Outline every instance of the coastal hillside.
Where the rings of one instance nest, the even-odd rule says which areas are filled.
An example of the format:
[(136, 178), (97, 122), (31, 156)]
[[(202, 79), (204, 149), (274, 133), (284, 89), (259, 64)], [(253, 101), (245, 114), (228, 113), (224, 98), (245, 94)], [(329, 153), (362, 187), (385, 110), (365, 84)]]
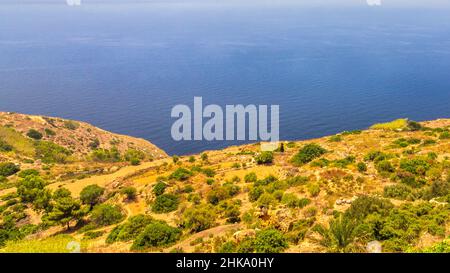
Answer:
[(36, 158), (36, 150), (40, 148), (32, 141), (40, 141), (43, 143), (51, 143), (57, 145), (61, 151), (65, 150), (75, 160), (84, 160), (95, 150), (109, 150), (114, 149), (123, 154), (129, 150), (134, 149), (145, 154), (148, 159), (160, 159), (167, 156), (165, 152), (146, 140), (135, 138), (128, 136), (111, 133), (83, 122), (50, 117), (29, 115), (14, 113), (0, 112), (0, 136), (3, 142), (9, 145), (13, 146), (16, 155), (31, 159)]
[[(139, 146), (119, 145), (111, 140), (117, 135), (100, 136), (100, 130), (78, 121), (76, 129), (57, 118), (54, 128), (45, 118), (5, 113), (1, 115), (0, 161), (0, 252), (203, 252), (243, 252), (247, 253), (304, 252), (449, 252), (450, 220), (450, 120), (444, 119), (419, 123), (405, 119), (375, 125), (366, 129), (345, 132), (312, 140), (280, 142), (277, 151), (262, 152), (260, 143), (231, 147), (221, 150), (204, 152), (196, 155), (167, 157), (163, 152), (155, 147), (151, 158), (143, 157)], [(43, 140), (73, 152), (64, 161), (54, 160), (49, 163), (43, 155), (37, 156), (36, 149)], [(82, 129), (84, 133), (80, 132), (74, 141), (70, 132)], [(100, 140), (97, 148), (90, 145), (95, 136)], [(10, 142), (11, 135), (15, 136), (22, 142)], [(46, 129), (51, 129), (56, 135), (45, 135)], [(30, 133), (30, 128), (40, 132), (42, 137), (35, 133)], [(83, 160), (71, 159), (72, 154)]]

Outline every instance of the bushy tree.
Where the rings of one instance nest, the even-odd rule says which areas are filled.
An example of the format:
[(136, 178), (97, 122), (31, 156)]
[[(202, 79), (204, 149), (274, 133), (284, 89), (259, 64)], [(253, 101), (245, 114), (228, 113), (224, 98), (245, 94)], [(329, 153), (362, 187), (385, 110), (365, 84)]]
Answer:
[(169, 226), (169, 225), (163, 222), (155, 221), (145, 227), (144, 231), (139, 235), (133, 243), (132, 249), (137, 250), (142, 250), (147, 249), (153, 247), (157, 247), (166, 246), (171, 244), (175, 242), (180, 238), (181, 234), (181, 230), (177, 228)]
[(299, 152), (295, 155), (294, 156), (291, 161), (295, 164), (298, 165), (302, 165), (310, 162), (316, 158), (320, 157), (321, 156), (327, 152), (327, 150), (326, 150), (317, 144), (307, 144), (299, 150)]
[(137, 195), (137, 189), (134, 187), (130, 186), (122, 189), (121, 192), (122, 194), (126, 195), (127, 200), (131, 201), (136, 199)]
[(49, 190), (44, 188), (47, 184), (45, 180), (38, 176), (32, 175), (19, 180), (17, 188), (17, 193), (22, 202), (27, 203), (32, 203), (37, 210), (45, 209), (49, 204), (51, 198), (51, 194)]
[(80, 193), (80, 200), (81, 200), (83, 204), (89, 205), (91, 208), (100, 202), (100, 197), (104, 194), (105, 190), (105, 189), (95, 184), (91, 185), (89, 185), (84, 188), (83, 189)]
[(93, 223), (97, 226), (104, 226), (111, 225), (117, 223), (121, 221), (125, 218), (125, 216), (122, 210), (119, 206), (115, 205), (105, 204), (100, 204), (96, 206), (95, 206), (93, 210), (90, 218)]
[(184, 181), (188, 179), (192, 176), (192, 172), (184, 168), (179, 168), (173, 172), (169, 177), (171, 179), (175, 179), (180, 181)]
[(116, 226), (111, 232), (108, 236), (106, 242), (111, 243), (119, 241), (125, 241), (123, 242), (134, 240), (142, 233), (146, 226), (155, 221), (153, 218), (147, 215), (139, 214), (128, 219), (126, 223)]
[(178, 208), (179, 202), (179, 198), (176, 196), (172, 194), (163, 194), (161, 195), (156, 197), (155, 201), (152, 206), (152, 211), (156, 213), (167, 213), (173, 211), (174, 211)]
[(281, 232), (277, 230), (273, 229), (266, 229), (268, 230), (263, 230), (257, 233), (256, 237), (253, 242), (253, 246), (255, 250), (255, 252), (260, 253), (279, 253), (284, 251), (288, 246), (287, 240)]
[(67, 192), (61, 192), (58, 198), (54, 199), (54, 203), (51, 210), (48, 214), (44, 216), (44, 222), (52, 224), (59, 224), (68, 228), (66, 229), (70, 229), (70, 223), (73, 221), (78, 221), (84, 216), (85, 212), (82, 208), (80, 202), (70, 196), (67, 196)]
[(216, 218), (217, 216), (214, 209), (211, 205), (199, 205), (187, 209), (184, 213), (182, 217), (182, 224), (185, 228), (189, 229), (190, 232), (194, 233), (211, 228), (216, 224)]

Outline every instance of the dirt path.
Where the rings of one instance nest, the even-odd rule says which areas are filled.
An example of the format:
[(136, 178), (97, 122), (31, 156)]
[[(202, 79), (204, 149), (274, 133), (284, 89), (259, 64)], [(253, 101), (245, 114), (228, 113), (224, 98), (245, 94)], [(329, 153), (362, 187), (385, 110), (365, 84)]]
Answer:
[(191, 242), (194, 241), (199, 238), (208, 238), (212, 235), (216, 236), (223, 235), (227, 232), (240, 229), (244, 226), (242, 224), (238, 223), (239, 224), (234, 224), (218, 226), (207, 230), (205, 230), (195, 234), (188, 238), (164, 250), (166, 251), (163, 252), (168, 252), (173, 249), (175, 248), (179, 248), (183, 249), (184, 252), (189, 253), (193, 253), (196, 246), (197, 245), (191, 245)]
[(140, 165), (136, 166), (126, 166), (115, 172), (110, 174), (94, 176), (72, 182), (67, 181), (61, 182), (57, 182), (49, 185), (48, 188), (54, 190), (60, 187), (64, 187), (71, 191), (74, 197), (78, 197), (80, 193), (83, 188), (89, 185), (96, 184), (103, 187), (115, 181), (121, 180), (129, 176), (139, 172), (160, 165), (167, 160), (167, 162), (171, 159), (162, 159), (151, 162), (145, 162)]

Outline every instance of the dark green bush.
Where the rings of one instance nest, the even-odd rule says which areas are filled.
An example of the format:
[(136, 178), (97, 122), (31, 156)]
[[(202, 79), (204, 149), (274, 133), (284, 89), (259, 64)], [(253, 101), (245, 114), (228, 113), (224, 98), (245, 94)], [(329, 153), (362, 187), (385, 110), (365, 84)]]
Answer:
[(98, 227), (102, 226), (106, 226), (121, 222), (125, 217), (125, 216), (122, 210), (119, 206), (115, 205), (105, 204), (101, 204), (96, 206), (95, 206), (93, 210), (90, 218), (93, 223)]
[(179, 198), (176, 196), (172, 194), (163, 194), (156, 197), (155, 201), (152, 206), (152, 211), (156, 213), (166, 213), (177, 210), (179, 203)]
[(116, 226), (111, 232), (108, 236), (106, 240), (107, 243), (111, 243), (121, 241), (125, 242), (135, 240), (142, 232), (148, 225), (155, 221), (152, 217), (143, 214), (139, 214), (128, 219), (124, 224)]
[(30, 129), (27, 133), (27, 136), (33, 139), (38, 140), (42, 139), (43, 135), (38, 131), (34, 129)]
[(292, 158), (292, 162), (297, 165), (302, 165), (310, 162), (316, 158), (317, 158), (321, 156), (327, 152), (327, 150), (316, 144), (308, 144), (299, 150), (299, 152)]
[(155, 196), (159, 196), (163, 194), (164, 194), (165, 191), (167, 187), (167, 184), (161, 181), (157, 182), (153, 187), (153, 194), (154, 192)]
[(384, 189), (384, 197), (391, 198), (399, 199), (404, 200), (408, 198), (412, 192), (412, 190), (409, 186), (402, 184), (395, 184), (397, 185), (386, 186)]
[(80, 199), (84, 205), (85, 204), (89, 205), (92, 207), (100, 202), (100, 197), (104, 194), (105, 190), (105, 189), (95, 184), (87, 186), (80, 191)]
[(67, 158), (71, 155), (71, 152), (63, 147), (60, 146), (52, 142), (44, 141), (37, 141), (35, 144), (35, 152), (37, 157), (42, 160), (43, 163), (48, 163), (46, 164), (55, 163), (65, 163), (67, 162)]
[(169, 177), (171, 179), (175, 179), (180, 181), (184, 181), (188, 179), (193, 175), (192, 172), (184, 168), (179, 168), (173, 172)]
[(176, 242), (180, 238), (181, 234), (181, 230), (170, 226), (165, 223), (161, 222), (153, 222), (145, 227), (144, 231), (140, 234), (133, 243), (132, 248), (134, 250), (143, 250), (154, 247), (158, 247), (167, 246)]
[(11, 162), (1, 162), (0, 165), (0, 176), (8, 177), (15, 174), (20, 171), (20, 167), (17, 165)]
[(4, 141), (0, 139), (0, 152), (8, 152), (13, 150), (13, 146)]
[(255, 156), (255, 159), (256, 163), (261, 165), (264, 164), (269, 164), (273, 163), (274, 158), (273, 154), (274, 153), (269, 151), (265, 151)]

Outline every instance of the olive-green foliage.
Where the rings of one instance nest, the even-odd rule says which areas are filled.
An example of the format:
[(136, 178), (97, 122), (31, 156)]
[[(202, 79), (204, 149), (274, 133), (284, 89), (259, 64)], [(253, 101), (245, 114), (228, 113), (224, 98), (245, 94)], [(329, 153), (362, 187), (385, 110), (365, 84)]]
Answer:
[(364, 162), (360, 162), (357, 164), (357, 168), (359, 172), (363, 173), (367, 171), (367, 166)]
[(152, 211), (156, 213), (166, 213), (177, 210), (179, 203), (179, 199), (176, 195), (170, 194), (163, 194), (156, 197), (155, 201), (152, 206)]
[(395, 171), (395, 169), (391, 163), (387, 160), (382, 160), (377, 163), (375, 167), (376, 167), (377, 171), (382, 174), (385, 173), (391, 173)]
[(164, 194), (165, 191), (167, 187), (167, 184), (161, 181), (158, 182), (153, 186), (153, 190), (152, 190), (155, 195), (155, 196), (159, 196), (163, 194)]
[(240, 189), (239, 186), (235, 185), (232, 183), (225, 183), (221, 186), (215, 186), (209, 193), (207, 197), (208, 202), (214, 205), (216, 205), (221, 201), (232, 197), (239, 193)]
[(125, 153), (124, 157), (126, 161), (128, 161), (134, 165), (138, 165), (141, 161), (145, 159), (145, 153), (141, 151), (134, 149), (128, 149)]
[(9, 144), (5, 141), (1, 139), (0, 140), (0, 152), (9, 152), (13, 150), (14, 148), (13, 146)]
[(121, 189), (121, 193), (125, 195), (128, 201), (129, 200), (135, 200), (137, 196), (137, 189), (135, 187), (129, 186)]
[(128, 219), (124, 224), (116, 226), (111, 232), (108, 236), (106, 240), (107, 243), (111, 243), (121, 241), (125, 242), (135, 240), (139, 235), (144, 230), (146, 226), (155, 221), (153, 218), (147, 215), (139, 214)]
[(21, 201), (25, 203), (32, 203), (35, 209), (39, 210), (48, 208), (49, 203), (51, 198), (51, 194), (49, 190), (44, 188), (48, 183), (40, 177), (34, 175), (30, 175), (18, 181), (17, 190), (17, 194)]
[(274, 158), (273, 153), (273, 152), (268, 151), (264, 151), (259, 154), (255, 156), (255, 159), (256, 163), (261, 165), (264, 164), (269, 164), (273, 163)]
[(24, 177), (31, 175), (39, 176), (40, 174), (38, 170), (32, 169), (29, 169), (21, 171), (18, 173), (18, 177), (22, 178), (26, 178)]
[(217, 215), (214, 209), (211, 205), (199, 205), (187, 209), (183, 214), (182, 219), (182, 226), (188, 229), (192, 233), (200, 232), (200, 231), (208, 229), (212, 227), (216, 224), (216, 219)]
[(327, 152), (327, 150), (316, 144), (307, 144), (299, 150), (299, 152), (295, 155), (294, 156), (291, 161), (295, 164), (298, 165), (302, 165), (310, 162), (316, 158), (320, 157), (321, 156)]
[(256, 173), (252, 172), (251, 172), (247, 174), (246, 174), (244, 178), (244, 181), (247, 183), (253, 183), (257, 181), (257, 177)]
[(184, 168), (179, 168), (173, 172), (169, 177), (171, 179), (179, 180), (180, 181), (184, 181), (190, 178), (193, 174), (192, 172)]
[(27, 133), (27, 136), (33, 139), (38, 140), (42, 139), (43, 135), (38, 131), (34, 129), (30, 129)]
[(13, 163), (9, 162), (3, 162), (1, 163), (0, 164), (0, 176), (8, 177), (20, 171), (20, 167), (17, 165)]
[(97, 149), (93, 150), (90, 156), (91, 160), (98, 162), (118, 162), (122, 160), (121, 155), (119, 151), (116, 147), (112, 147), (111, 149)]
[(407, 158), (400, 160), (400, 167), (401, 169), (417, 175), (425, 175), (426, 171), (430, 169), (431, 164), (424, 159), (420, 158), (406, 159)]
[(125, 215), (123, 212), (122, 208), (117, 205), (103, 204), (99, 204), (94, 207), (91, 214), (90, 219), (97, 227), (106, 226), (121, 222), (125, 217)]
[(167, 246), (176, 242), (180, 238), (181, 234), (181, 230), (177, 228), (172, 227), (165, 223), (161, 222), (153, 222), (146, 226), (143, 232), (139, 234), (139, 235), (134, 242), (131, 249), (136, 250), (143, 250), (154, 247), (158, 247)]
[(328, 248), (329, 251), (334, 252), (349, 252), (354, 249), (357, 236), (357, 222), (346, 216), (340, 215), (339, 217), (330, 221), (328, 229), (321, 225), (314, 226), (314, 230), (319, 233), (322, 237), (319, 241), (320, 244)]
[(41, 159), (43, 163), (48, 163), (46, 164), (55, 163), (66, 163), (68, 158), (71, 154), (71, 152), (65, 148), (58, 145), (52, 142), (44, 141), (36, 141), (34, 145), (35, 147), (35, 153), (37, 158)]
[(298, 198), (295, 194), (291, 193), (285, 193), (282, 198), (281, 202), (287, 206), (291, 208), (302, 208), (308, 205), (308, 204), (312, 201), (307, 198), (301, 198), (303, 199)]
[(43, 217), (43, 221), (49, 224), (59, 224), (68, 228), (69, 230), (71, 221), (76, 221), (80, 220), (84, 216), (84, 212), (79, 201), (71, 197), (69, 191), (69, 196), (66, 191), (62, 190), (61, 192), (57, 194), (58, 197), (54, 199), (53, 205), (51, 210)]
[(284, 251), (288, 246), (287, 240), (281, 232), (275, 229), (266, 229), (258, 232), (255, 238), (249, 238), (241, 242), (237, 247), (236, 252), (243, 253), (279, 253)]
[(101, 196), (105, 193), (105, 189), (95, 184), (91, 185), (89, 185), (82, 189), (80, 193), (80, 199), (84, 205), (85, 204), (89, 205), (92, 207), (99, 203), (100, 201)]
[(408, 186), (403, 184), (394, 184), (396, 185), (386, 186), (384, 189), (384, 197), (391, 198), (399, 199), (404, 200), (408, 198), (411, 194), (412, 193), (412, 189)]

